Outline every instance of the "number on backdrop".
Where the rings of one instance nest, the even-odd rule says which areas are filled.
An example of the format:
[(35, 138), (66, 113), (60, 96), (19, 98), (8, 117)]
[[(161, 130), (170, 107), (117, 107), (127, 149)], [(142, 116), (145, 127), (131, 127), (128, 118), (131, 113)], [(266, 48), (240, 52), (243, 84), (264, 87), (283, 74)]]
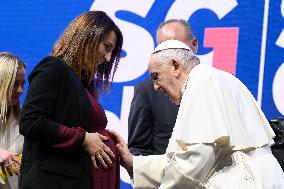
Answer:
[[(238, 4), (236, 0), (217, 0), (213, 1), (207, 0), (195, 0), (191, 1), (185, 0), (180, 0), (178, 1), (174, 1), (166, 17), (166, 20), (175, 18), (188, 20), (193, 13), (201, 9), (206, 9), (210, 10), (216, 14), (220, 20), (221, 19), (234, 9)], [(229, 72), (235, 74), (236, 60), (237, 52), (236, 50), (237, 48), (238, 36), (234, 35), (234, 39), (230, 41), (233, 44), (227, 44), (231, 47), (229, 53), (225, 52), (223, 48), (220, 49), (220, 44), (224, 38), (222, 36), (213, 36), (211, 31), (215, 31), (217, 28), (207, 28), (205, 32), (207, 31), (209, 33), (205, 33), (204, 40), (205, 46), (208, 42), (208, 47), (212, 47), (215, 52), (212, 51), (206, 54), (202, 55), (198, 55), (202, 63), (206, 63), (207, 64)], [(221, 29), (219, 27), (218, 31), (222, 33)], [(222, 32), (226, 35), (226, 30)], [(219, 5), (226, 4), (226, 6), (221, 6)], [(229, 35), (233, 32), (229, 32), (228, 35)], [(223, 61), (217, 61), (221, 59)]]

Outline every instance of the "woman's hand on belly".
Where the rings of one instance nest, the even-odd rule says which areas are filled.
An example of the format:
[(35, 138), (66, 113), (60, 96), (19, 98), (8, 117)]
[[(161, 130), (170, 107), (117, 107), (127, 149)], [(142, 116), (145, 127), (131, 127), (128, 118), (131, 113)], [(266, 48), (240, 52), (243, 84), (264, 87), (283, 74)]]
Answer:
[(112, 165), (112, 161), (113, 160), (110, 160), (115, 158), (115, 156), (108, 146), (107, 148), (107, 146), (102, 142), (109, 139), (105, 136), (98, 133), (90, 133), (86, 132), (85, 138), (83, 144), (84, 147), (91, 157), (94, 167), (98, 169), (99, 167), (98, 165), (100, 164), (106, 169), (110, 166)]

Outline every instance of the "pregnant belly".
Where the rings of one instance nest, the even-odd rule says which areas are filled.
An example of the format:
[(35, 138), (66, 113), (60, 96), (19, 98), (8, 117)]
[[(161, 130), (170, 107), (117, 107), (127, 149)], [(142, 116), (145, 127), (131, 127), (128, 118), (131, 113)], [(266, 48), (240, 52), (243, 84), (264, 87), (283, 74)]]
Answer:
[(110, 150), (114, 153), (115, 157), (115, 159), (117, 159), (118, 153), (117, 147), (116, 146), (116, 142), (108, 133), (105, 129), (103, 130), (99, 130), (95, 131), (107, 137), (109, 139), (104, 141), (103, 141), (106, 146), (110, 148)]

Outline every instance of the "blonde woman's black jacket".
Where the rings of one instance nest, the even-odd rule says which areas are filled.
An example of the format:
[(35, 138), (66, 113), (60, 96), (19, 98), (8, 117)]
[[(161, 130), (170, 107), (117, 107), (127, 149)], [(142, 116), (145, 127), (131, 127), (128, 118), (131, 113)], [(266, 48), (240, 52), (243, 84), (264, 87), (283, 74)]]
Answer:
[(68, 149), (58, 149), (51, 146), (58, 142), (58, 129), (60, 125), (71, 127), (81, 127), (87, 131), (90, 131), (91, 117), (91, 107), (82, 82), (71, 68), (60, 59), (51, 56), (47, 56), (37, 65), (29, 76), (29, 87), (20, 118), (20, 132), (24, 137), (23, 155), (20, 174), (20, 189), (57, 189), (61, 188), (76, 189), (92, 189), (92, 163), (89, 157), (81, 145)]

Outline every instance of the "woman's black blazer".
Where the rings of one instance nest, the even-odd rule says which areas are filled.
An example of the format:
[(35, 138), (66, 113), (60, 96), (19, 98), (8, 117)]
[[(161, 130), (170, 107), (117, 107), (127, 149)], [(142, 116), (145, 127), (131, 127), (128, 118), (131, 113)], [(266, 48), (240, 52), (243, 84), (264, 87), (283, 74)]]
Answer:
[(63, 125), (69, 127), (81, 127), (87, 131), (90, 131), (92, 120), (91, 116), (92, 110), (82, 82), (72, 69), (59, 58), (48, 56), (41, 61), (33, 70), (29, 77), (29, 87), (20, 118), (20, 132), (24, 137), (23, 156), (20, 174), (20, 189), (48, 189), (67, 188), (73, 189), (78, 188), (87, 189), (92, 188), (92, 163), (90, 158), (81, 145), (75, 146), (69, 149), (59, 149), (51, 146), (59, 141), (58, 132), (59, 125)]

